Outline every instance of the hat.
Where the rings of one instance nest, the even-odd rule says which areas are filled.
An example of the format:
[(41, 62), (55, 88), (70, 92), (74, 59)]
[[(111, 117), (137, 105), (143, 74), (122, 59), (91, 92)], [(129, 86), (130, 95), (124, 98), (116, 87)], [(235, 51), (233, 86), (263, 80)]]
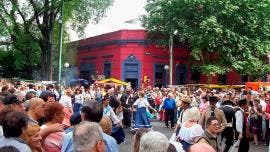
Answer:
[(7, 95), (4, 99), (3, 101), (4, 105), (7, 105), (15, 103), (21, 103), (18, 99), (16, 95), (9, 94), (11, 95)]
[(181, 99), (181, 101), (189, 104), (192, 102), (190, 99), (191, 98), (185, 97)]

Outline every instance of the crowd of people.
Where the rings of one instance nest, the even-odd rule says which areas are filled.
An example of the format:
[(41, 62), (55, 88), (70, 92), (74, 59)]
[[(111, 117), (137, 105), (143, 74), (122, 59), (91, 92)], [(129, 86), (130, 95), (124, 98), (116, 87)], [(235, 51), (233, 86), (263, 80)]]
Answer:
[[(231, 149), (237, 147), (237, 151), (244, 152), (248, 152), (250, 136), (254, 142), (254, 145), (264, 144), (269, 145), (270, 93), (262, 90), (256, 91), (249, 89), (226, 89), (220, 90), (200, 88), (189, 92), (188, 89), (172, 88), (153, 88), (149, 86), (138, 90), (134, 90), (129, 86), (98, 86), (92, 85), (88, 87), (79, 86), (63, 88), (52, 85), (39, 85), (28, 83), (11, 83), (1, 80), (0, 85), (1, 90), (0, 95), (0, 152), (4, 151), (39, 152), (82, 152), (86, 151), (101, 152), (118, 152), (120, 144), (125, 143), (125, 128), (134, 131), (133, 148), (125, 151), (142, 152), (157, 152), (208, 151), (227, 152)], [(150, 119), (156, 119), (160, 121), (164, 121), (164, 126), (172, 131), (172, 135), (170, 139), (166, 137), (163, 133), (153, 130)], [(223, 140), (225, 140), (225, 146), (222, 146)]]

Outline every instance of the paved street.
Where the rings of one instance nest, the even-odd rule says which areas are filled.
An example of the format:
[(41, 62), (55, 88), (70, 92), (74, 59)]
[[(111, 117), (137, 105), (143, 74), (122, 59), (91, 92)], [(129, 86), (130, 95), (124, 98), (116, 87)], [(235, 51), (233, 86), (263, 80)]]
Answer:
[[(125, 130), (126, 136), (126, 142), (120, 145), (120, 152), (131, 152), (132, 150), (133, 135), (132, 132), (127, 129)], [(153, 121), (152, 123), (154, 131), (159, 131), (166, 135), (168, 138), (170, 137), (172, 133), (172, 129), (168, 128), (164, 128), (164, 124), (163, 122)], [(267, 152), (268, 148), (268, 147), (263, 145), (255, 146), (251, 141), (250, 143), (250, 152)]]

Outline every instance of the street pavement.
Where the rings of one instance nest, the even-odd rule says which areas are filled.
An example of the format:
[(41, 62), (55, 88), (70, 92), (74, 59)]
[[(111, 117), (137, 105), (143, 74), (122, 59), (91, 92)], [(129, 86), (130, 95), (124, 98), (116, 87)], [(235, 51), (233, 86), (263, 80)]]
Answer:
[[(125, 129), (126, 137), (126, 141), (120, 145), (120, 152), (132, 152), (133, 143), (133, 139), (134, 133), (128, 129)], [(166, 135), (168, 138), (169, 139), (173, 132), (173, 129), (169, 128), (165, 128), (164, 126), (165, 126), (164, 122), (161, 122), (156, 120), (152, 120), (151, 124), (153, 125), (153, 130), (158, 131)], [(255, 146), (251, 141), (250, 144), (250, 148), (249, 152), (267, 152), (268, 150), (268, 146), (264, 146), (262, 143), (258, 146)], [(223, 145), (224, 147), (224, 144)]]

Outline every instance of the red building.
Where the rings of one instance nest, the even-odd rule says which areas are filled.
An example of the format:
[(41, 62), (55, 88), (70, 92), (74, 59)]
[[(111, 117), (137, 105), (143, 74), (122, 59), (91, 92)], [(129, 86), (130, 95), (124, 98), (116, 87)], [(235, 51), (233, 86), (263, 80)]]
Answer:
[[(120, 30), (118, 31), (84, 39), (79, 41), (77, 62), (80, 72), (80, 77), (86, 79), (91, 79), (91, 76), (96, 74), (103, 75), (106, 77), (113, 77), (124, 81), (131, 82), (133, 87), (137, 87), (144, 83), (147, 85), (156, 86), (166, 86), (168, 83), (169, 74), (164, 68), (165, 65), (169, 65), (169, 54), (168, 47), (162, 47), (158, 46), (147, 39), (146, 32), (145, 30)], [(178, 46), (174, 46), (173, 67), (173, 84), (178, 85), (192, 83), (207, 83), (207, 77), (196, 71), (190, 70), (190, 51), (183, 47)], [(234, 72), (230, 72), (226, 77), (220, 77), (214, 76), (212, 79), (212, 83), (217, 83), (219, 80), (228, 84), (237, 84), (240, 80), (239, 75)]]

